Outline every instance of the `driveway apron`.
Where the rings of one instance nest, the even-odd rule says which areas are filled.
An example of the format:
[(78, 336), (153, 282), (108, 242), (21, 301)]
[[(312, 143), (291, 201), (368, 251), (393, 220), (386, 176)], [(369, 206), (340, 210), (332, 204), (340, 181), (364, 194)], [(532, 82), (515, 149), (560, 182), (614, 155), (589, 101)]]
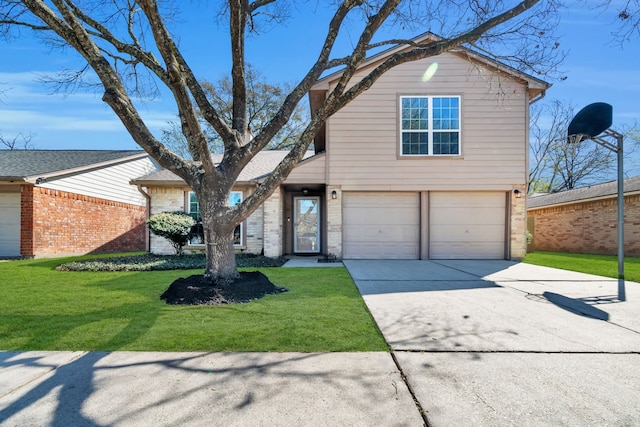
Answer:
[(345, 264), (407, 378), (431, 425), (640, 425), (640, 284), (508, 261), (474, 261), (346, 260)]

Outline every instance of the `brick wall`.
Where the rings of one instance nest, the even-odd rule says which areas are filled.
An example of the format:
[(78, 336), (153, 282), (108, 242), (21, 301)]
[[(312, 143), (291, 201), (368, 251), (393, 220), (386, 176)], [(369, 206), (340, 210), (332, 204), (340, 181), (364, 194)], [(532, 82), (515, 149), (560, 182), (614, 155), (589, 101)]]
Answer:
[[(147, 191), (151, 198), (151, 215), (163, 212), (185, 211), (186, 192), (191, 190), (187, 187), (150, 187)], [(263, 208), (261, 205), (244, 223), (244, 244), (236, 250), (245, 252), (260, 254), (263, 248)], [(157, 254), (171, 255), (176, 253), (171, 243), (167, 239), (151, 234), (150, 239), (150, 252)], [(186, 246), (185, 253), (202, 253), (205, 247), (199, 245), (190, 247)], [(248, 197), (250, 189), (241, 189), (244, 198)]]
[[(342, 192), (340, 186), (327, 186), (326, 191), (327, 215), (327, 248), (326, 253), (335, 255), (340, 259), (342, 256)], [(331, 199), (331, 193), (336, 190), (337, 198), (335, 199)]]
[(283, 251), (283, 242), (282, 238), (283, 234), (282, 213), (283, 209), (282, 191), (279, 187), (273, 193), (263, 204), (264, 224), (264, 238), (263, 242), (264, 246), (264, 255), (270, 257), (276, 257), (282, 255)]
[(527, 248), (526, 237), (526, 186), (514, 186), (513, 190), (519, 189), (521, 197), (517, 198), (512, 190), (510, 196), (511, 205), (510, 209), (511, 213), (510, 228), (510, 252), (509, 257), (512, 259), (521, 259), (525, 257)]
[(29, 186), (24, 186), (22, 190), (21, 235), (21, 254), (28, 257), (73, 255), (77, 254), (137, 251), (145, 249), (145, 207), (118, 202), (56, 190)]
[[(534, 222), (534, 250), (617, 255), (617, 198), (610, 199), (532, 210), (527, 213)], [(625, 255), (640, 256), (640, 195), (625, 196), (625, 217), (624, 221)]]
[[(150, 187), (147, 191), (151, 199), (150, 216), (163, 212), (185, 211), (185, 192), (190, 190), (187, 188), (161, 187)], [(172, 255), (176, 253), (169, 240), (151, 233), (150, 238), (150, 252), (155, 254)]]

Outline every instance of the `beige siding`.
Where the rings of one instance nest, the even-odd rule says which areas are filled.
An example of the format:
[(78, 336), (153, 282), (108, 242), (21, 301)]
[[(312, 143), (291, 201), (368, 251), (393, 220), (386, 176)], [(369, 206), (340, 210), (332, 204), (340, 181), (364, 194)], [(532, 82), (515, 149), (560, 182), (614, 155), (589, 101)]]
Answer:
[(326, 163), (325, 158), (326, 158), (325, 154), (321, 154), (308, 159), (293, 169), (293, 170), (287, 178), (284, 184), (314, 184), (325, 183)]
[(57, 179), (51, 179), (38, 186), (42, 187), (109, 200), (141, 206), (144, 206), (146, 202), (143, 196), (138, 192), (136, 186), (129, 184), (131, 180), (158, 170), (157, 166), (149, 157), (80, 173)]
[[(527, 116), (528, 103), (525, 84), (494, 75), (495, 74), (453, 54), (446, 54), (435, 58), (440, 67), (434, 77), (426, 83), (422, 83), (422, 75), (433, 59), (404, 64), (386, 74), (367, 91), (331, 118), (328, 125), (328, 185), (342, 185), (343, 191), (358, 190), (411, 191), (432, 190), (510, 190), (514, 184), (525, 183)], [(461, 157), (399, 158), (398, 153), (398, 107), (399, 95), (461, 95)]]

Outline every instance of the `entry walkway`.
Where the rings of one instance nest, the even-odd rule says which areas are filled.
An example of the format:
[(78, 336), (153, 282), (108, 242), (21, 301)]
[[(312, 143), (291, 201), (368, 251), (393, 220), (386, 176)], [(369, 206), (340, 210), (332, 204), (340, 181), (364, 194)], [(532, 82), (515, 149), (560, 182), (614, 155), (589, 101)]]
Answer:
[(381, 261), (349, 260), (344, 262), (389, 345), (432, 426), (461, 425), (639, 425), (640, 419), (640, 285), (589, 275), (506, 261)]

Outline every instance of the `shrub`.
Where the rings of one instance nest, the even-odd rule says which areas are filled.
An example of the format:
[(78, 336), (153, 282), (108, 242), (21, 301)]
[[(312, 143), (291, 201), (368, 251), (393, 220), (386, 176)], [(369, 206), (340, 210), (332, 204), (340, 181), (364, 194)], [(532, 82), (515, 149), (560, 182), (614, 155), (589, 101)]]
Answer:
[(194, 218), (183, 212), (164, 212), (152, 216), (147, 222), (152, 233), (165, 238), (169, 240), (174, 248), (178, 256), (183, 254), (183, 248), (188, 242), (190, 231), (195, 223)]

